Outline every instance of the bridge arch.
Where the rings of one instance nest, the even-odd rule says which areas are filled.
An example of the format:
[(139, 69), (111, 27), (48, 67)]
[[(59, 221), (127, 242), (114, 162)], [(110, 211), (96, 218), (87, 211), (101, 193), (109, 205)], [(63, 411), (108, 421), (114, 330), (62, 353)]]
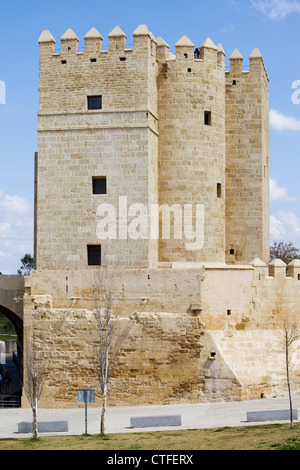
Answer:
[(0, 312), (4, 314), (12, 323), (16, 331), (18, 339), (18, 343), (19, 347), (23, 348), (23, 306), (24, 284), (24, 278), (20, 276), (12, 276), (0, 275)]
[[(10, 320), (14, 327), (17, 335), (18, 345), (18, 350), (19, 348), (23, 349), (23, 321), (14, 313), (10, 310), (0, 304), (0, 313), (2, 313)], [(0, 339), (1, 341), (1, 336)]]

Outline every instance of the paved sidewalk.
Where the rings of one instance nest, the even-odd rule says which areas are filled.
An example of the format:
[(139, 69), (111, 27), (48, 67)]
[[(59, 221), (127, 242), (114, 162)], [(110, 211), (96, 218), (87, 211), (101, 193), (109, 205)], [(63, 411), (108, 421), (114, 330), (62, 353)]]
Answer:
[[(184, 429), (195, 429), (244, 426), (263, 424), (269, 424), (269, 422), (257, 423), (247, 423), (247, 411), (251, 411), (289, 409), (289, 402), (287, 398), (266, 399), (244, 402), (208, 403), (189, 405), (122, 407), (107, 408), (106, 417), (106, 434), (117, 433)], [(68, 433), (43, 433), (39, 435), (82, 435), (85, 431), (85, 411), (84, 406), (79, 409), (49, 410), (38, 410), (38, 421), (68, 421)], [(32, 422), (32, 411), (27, 409), (0, 409), (0, 439), (9, 438), (31, 437), (31, 434), (18, 434), (18, 422)], [(130, 418), (144, 416), (159, 416), (162, 415), (182, 415), (182, 427), (171, 427), (134, 429), (130, 428)], [(87, 428), (88, 434), (98, 434), (100, 423), (100, 408), (90, 408), (88, 410), (88, 424)], [(293, 401), (293, 408), (300, 410), (300, 396), (294, 396)]]

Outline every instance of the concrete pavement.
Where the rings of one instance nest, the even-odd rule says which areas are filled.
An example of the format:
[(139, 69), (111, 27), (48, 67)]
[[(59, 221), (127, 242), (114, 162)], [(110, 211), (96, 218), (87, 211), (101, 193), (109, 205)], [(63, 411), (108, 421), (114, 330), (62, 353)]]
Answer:
[[(247, 422), (247, 411), (251, 411), (289, 409), (289, 402), (287, 398), (266, 399), (244, 402), (236, 402), (189, 404), (161, 406), (115, 407), (107, 409), (105, 430), (107, 434), (115, 433), (138, 432), (169, 430), (192, 429), (245, 426), (263, 424), (270, 424), (270, 422), (252, 423)], [(85, 431), (85, 411), (84, 407), (77, 409), (49, 410), (42, 409), (38, 411), (38, 421), (68, 421), (68, 433), (44, 433), (39, 435), (82, 435)], [(25, 421), (32, 422), (32, 411), (27, 409), (0, 409), (0, 439), (11, 438), (30, 437), (31, 434), (18, 434), (18, 423)], [(182, 427), (171, 427), (134, 429), (130, 428), (130, 417), (159, 416), (162, 415), (182, 415)], [(88, 419), (87, 430), (88, 434), (98, 434), (100, 423), (100, 408), (88, 408)], [(293, 401), (293, 408), (300, 410), (300, 396), (294, 396)]]

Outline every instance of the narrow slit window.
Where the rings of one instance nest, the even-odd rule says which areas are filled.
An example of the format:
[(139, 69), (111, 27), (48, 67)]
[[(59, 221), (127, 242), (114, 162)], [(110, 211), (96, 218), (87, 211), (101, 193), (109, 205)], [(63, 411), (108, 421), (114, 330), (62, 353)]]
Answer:
[(221, 183), (218, 183), (217, 186), (217, 198), (222, 198), (222, 187)]
[(91, 266), (100, 266), (101, 264), (101, 245), (88, 245), (87, 250), (88, 248), (88, 265)]
[(235, 250), (234, 249), (230, 249), (230, 255), (234, 255), (235, 254)]
[(93, 177), (93, 194), (107, 194), (107, 182), (106, 177)]
[(102, 109), (102, 96), (100, 95), (98, 96), (89, 96), (88, 99), (88, 108), (89, 110), (93, 110)]
[(205, 111), (204, 114), (204, 124), (208, 126), (211, 126), (211, 112), (209, 111)]
[(227, 316), (231, 316), (231, 311), (229, 308), (227, 311)]

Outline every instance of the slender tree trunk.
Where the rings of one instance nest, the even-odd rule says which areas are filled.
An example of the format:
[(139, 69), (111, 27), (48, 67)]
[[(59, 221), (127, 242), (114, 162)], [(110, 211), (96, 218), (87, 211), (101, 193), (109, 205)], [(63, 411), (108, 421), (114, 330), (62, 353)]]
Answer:
[(103, 393), (102, 407), (101, 420), (100, 431), (101, 435), (104, 435), (105, 433), (105, 420), (106, 404), (107, 386), (105, 383)]
[(37, 400), (35, 397), (35, 401), (33, 409), (33, 437), (35, 440), (38, 436), (37, 425), (38, 425), (37, 412)]
[(289, 348), (287, 339), (286, 342), (286, 367), (287, 381), (289, 398), (290, 408), (290, 427), (293, 428), (293, 409), (291, 393), (290, 381), (289, 370)]

